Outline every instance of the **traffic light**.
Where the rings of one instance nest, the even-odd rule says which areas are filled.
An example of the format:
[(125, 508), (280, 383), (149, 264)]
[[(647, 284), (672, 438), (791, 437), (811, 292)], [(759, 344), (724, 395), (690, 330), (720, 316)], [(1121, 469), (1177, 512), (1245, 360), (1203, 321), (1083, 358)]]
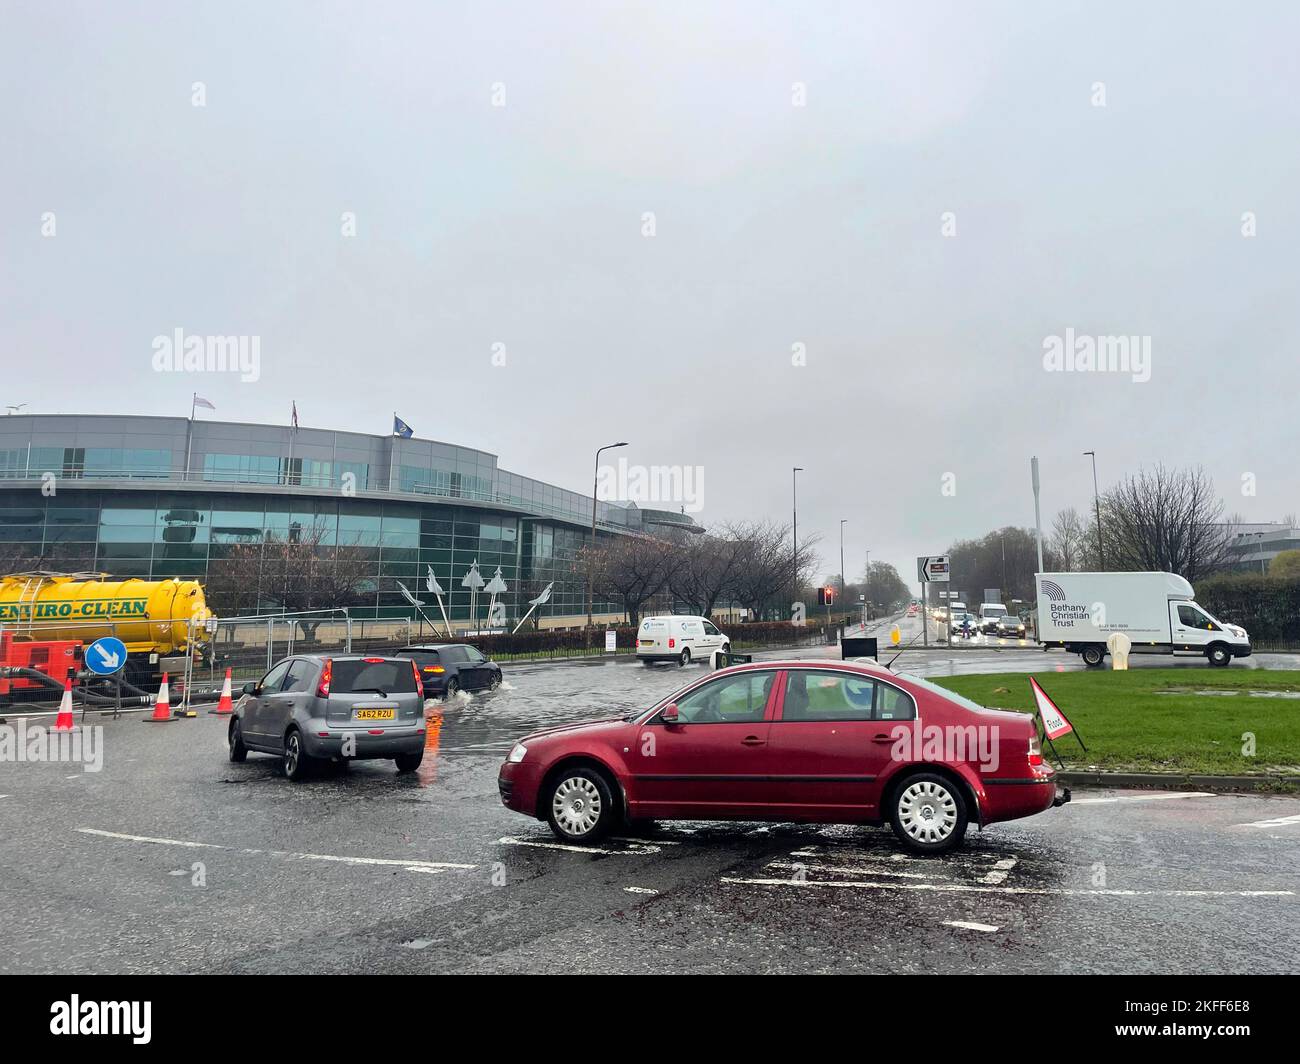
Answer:
[(834, 602), (834, 591), (833, 587), (818, 587), (818, 605), (831, 606)]

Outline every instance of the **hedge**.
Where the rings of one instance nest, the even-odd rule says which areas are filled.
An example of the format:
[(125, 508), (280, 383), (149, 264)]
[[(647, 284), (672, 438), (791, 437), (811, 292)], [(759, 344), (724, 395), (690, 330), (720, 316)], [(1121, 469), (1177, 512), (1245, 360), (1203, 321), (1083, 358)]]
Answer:
[(1249, 573), (1225, 573), (1205, 578), (1196, 584), (1196, 600), (1213, 615), (1223, 621), (1240, 625), (1246, 629), (1255, 645), (1264, 644), (1289, 647), (1300, 647), (1300, 578), (1282, 579)]

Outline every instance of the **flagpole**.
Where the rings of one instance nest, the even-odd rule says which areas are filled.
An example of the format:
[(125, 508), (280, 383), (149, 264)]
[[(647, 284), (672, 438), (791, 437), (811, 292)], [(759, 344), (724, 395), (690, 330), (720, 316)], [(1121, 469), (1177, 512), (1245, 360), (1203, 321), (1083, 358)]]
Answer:
[(296, 433), (296, 427), (291, 423), (291, 428), (289, 444), (288, 463), (286, 470), (286, 484), (289, 483), (289, 479), (292, 475), (294, 451), (294, 444)]
[(184, 480), (188, 481), (190, 472), (192, 447), (193, 425), (195, 414), (197, 394), (195, 391), (192, 395), (192, 403), (191, 412), (187, 426), (187, 444), (184, 476)]
[(520, 620), (516, 627), (512, 630), (511, 635), (516, 634), (537, 607), (537, 605), (533, 604), (524, 616)]
[(397, 416), (394, 410), (392, 426), (390, 430), (390, 473), (388, 485), (388, 489), (391, 493), (394, 490), (393, 485), (393, 475), (395, 452), (395, 437)]

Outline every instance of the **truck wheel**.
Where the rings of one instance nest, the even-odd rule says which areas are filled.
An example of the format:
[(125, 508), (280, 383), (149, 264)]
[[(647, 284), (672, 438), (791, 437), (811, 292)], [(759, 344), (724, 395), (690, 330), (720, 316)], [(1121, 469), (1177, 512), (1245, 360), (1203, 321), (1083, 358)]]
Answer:
[(1232, 656), (1227, 646), (1223, 644), (1213, 644), (1207, 649), (1206, 656), (1211, 667), (1223, 667), (1228, 666), (1231, 662)]
[(1101, 646), (1095, 645), (1088, 645), (1081, 652), (1081, 657), (1085, 665), (1089, 667), (1096, 667), (1101, 665), (1104, 659), (1106, 651)]

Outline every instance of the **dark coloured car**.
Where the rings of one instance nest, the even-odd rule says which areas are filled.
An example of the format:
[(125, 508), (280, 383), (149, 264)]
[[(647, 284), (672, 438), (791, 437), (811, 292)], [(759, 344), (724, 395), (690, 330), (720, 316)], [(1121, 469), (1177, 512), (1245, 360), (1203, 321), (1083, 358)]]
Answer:
[(282, 757), (285, 775), (296, 782), (305, 779), (318, 762), (393, 758), (400, 773), (414, 771), (422, 762), (426, 733), (422, 683), (412, 660), (397, 657), (300, 655), (281, 660), (259, 681), (246, 684), (228, 731), (229, 759), (242, 763), (250, 750)]
[(416, 663), (427, 697), (451, 697), (458, 691), (493, 690), (502, 684), (501, 668), (471, 645), (449, 643), (411, 646), (395, 651), (395, 656), (408, 658)]
[(1026, 634), (1026, 627), (1023, 621), (1017, 616), (1009, 614), (998, 619), (994, 632), (997, 636), (1003, 638), (1009, 638), (1024, 639)]
[(555, 834), (567, 843), (589, 843), (625, 821), (687, 820), (756, 820), (816, 823), (889, 823), (904, 846), (920, 854), (941, 854), (960, 844), (969, 822), (985, 825), (1034, 815), (1070, 799), (1041, 753), (1033, 716), (987, 709), (927, 681), (865, 662), (771, 661), (712, 672), (650, 708), (616, 719), (556, 727), (521, 738), (500, 768), (498, 783), (502, 802), (512, 810), (549, 822)]

